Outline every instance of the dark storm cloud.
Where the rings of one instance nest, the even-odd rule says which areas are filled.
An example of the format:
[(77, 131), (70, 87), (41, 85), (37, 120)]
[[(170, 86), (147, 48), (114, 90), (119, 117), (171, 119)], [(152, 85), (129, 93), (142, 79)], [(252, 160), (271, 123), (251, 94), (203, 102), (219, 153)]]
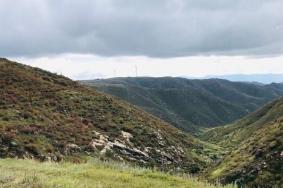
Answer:
[(167, 57), (216, 54), (227, 55), (277, 55), (282, 53), (283, 47), (283, 0), (215, 0), (211, 1), (205, 0), (79, 0), (23, 0), (19, 1), (1, 0), (0, 5), (0, 56), (36, 56), (65, 53), (91, 53), (105, 56), (124, 55), (141, 55), (159, 57)]

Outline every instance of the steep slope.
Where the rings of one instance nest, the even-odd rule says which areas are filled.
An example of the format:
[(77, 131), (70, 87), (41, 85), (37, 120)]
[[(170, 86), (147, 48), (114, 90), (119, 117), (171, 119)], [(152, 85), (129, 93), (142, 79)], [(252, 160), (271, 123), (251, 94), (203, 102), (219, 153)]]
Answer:
[(228, 148), (232, 148), (239, 145), (243, 140), (245, 140), (254, 134), (254, 132), (274, 122), (283, 117), (283, 98), (278, 99), (267, 104), (258, 110), (239, 120), (234, 123), (222, 127), (218, 127), (210, 129), (201, 135), (201, 139)]
[(196, 141), (175, 128), (155, 117), (135, 107), (89, 88), (88, 88), (62, 76), (55, 75), (39, 69), (26, 66), (0, 58), (0, 157), (9, 157), (32, 158), (43, 160), (50, 160), (59, 161), (63, 159), (76, 161), (81, 159), (84, 156), (94, 156), (107, 159), (110, 158), (117, 160), (128, 161), (147, 166), (155, 166), (164, 169), (180, 169), (184, 171), (197, 172), (206, 164), (202, 161), (198, 161), (197, 157), (193, 157), (187, 154), (190, 150), (198, 148)]
[(88, 85), (93, 86), (99, 90), (116, 96), (140, 107), (149, 113), (153, 114), (177, 127), (187, 131), (195, 131), (202, 127), (210, 127), (222, 125), (229, 123), (246, 115), (265, 103), (273, 99), (283, 95), (283, 84), (278, 84), (262, 85), (249, 83), (233, 82), (218, 79), (196, 80), (192, 80), (181, 78), (164, 77), (162, 78), (148, 78), (117, 78), (102, 80), (97, 80), (81, 81), (81, 83)]
[(283, 185), (283, 98), (282, 98), (268, 104), (259, 110), (231, 125), (223, 127), (215, 128), (206, 132), (202, 137), (203, 140), (218, 144), (225, 148), (228, 148), (229, 152), (222, 161), (220, 161), (208, 171), (207, 176), (211, 179), (219, 179), (223, 183), (227, 183), (236, 182), (239, 186), (258, 187), (266, 187), (279, 186)]

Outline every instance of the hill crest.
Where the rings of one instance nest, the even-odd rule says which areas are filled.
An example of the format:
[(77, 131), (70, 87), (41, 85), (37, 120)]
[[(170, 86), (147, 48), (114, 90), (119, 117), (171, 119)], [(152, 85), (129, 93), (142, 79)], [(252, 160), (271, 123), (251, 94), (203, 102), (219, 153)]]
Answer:
[(80, 160), (85, 156), (89, 156), (126, 161), (148, 166), (156, 166), (165, 170), (174, 168), (186, 171), (195, 172), (201, 169), (205, 164), (197, 159), (187, 155), (187, 150), (195, 147), (195, 141), (190, 137), (163, 121), (129, 104), (106, 95), (84, 86), (65, 77), (56, 75), (49, 72), (12, 62), (6, 59), (0, 59), (0, 85), (1, 89), (0, 102), (0, 157), (9, 157), (32, 158), (43, 160), (51, 160), (58, 161), (63, 159)]
[(183, 130), (196, 132), (201, 128), (218, 126), (230, 123), (252, 112), (267, 102), (283, 95), (283, 84), (278, 84), (260, 85), (251, 83), (233, 82), (221, 79), (191, 80), (183, 78), (164, 77), (160, 78), (144, 77), (131, 77), (127, 78), (120, 78), (92, 80), (81, 81), (82, 84), (92, 86), (98, 90), (118, 97), (140, 107), (146, 111), (162, 119)]

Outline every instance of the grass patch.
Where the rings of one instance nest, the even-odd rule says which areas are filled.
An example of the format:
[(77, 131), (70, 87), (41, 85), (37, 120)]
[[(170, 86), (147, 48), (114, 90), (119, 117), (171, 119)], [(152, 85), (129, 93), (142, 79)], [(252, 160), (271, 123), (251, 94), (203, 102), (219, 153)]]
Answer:
[[(88, 187), (132, 187), (167, 187), (210, 188), (223, 187), (218, 185), (214, 186), (204, 182), (200, 182), (195, 178), (183, 175), (181, 176), (175, 176), (138, 167), (133, 167), (122, 163), (108, 162), (103, 162), (96, 160), (90, 160), (86, 163), (76, 164), (64, 162), (58, 163), (47, 162), (41, 163), (36, 161), (30, 160), (2, 159), (0, 161), (0, 187), (6, 188), (11, 187)], [(228, 188), (234, 186), (225, 186)]]

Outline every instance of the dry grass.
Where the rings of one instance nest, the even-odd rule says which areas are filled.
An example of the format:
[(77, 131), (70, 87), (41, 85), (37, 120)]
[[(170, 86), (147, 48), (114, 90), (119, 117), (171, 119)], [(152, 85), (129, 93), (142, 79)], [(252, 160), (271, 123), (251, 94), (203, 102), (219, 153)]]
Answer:
[[(175, 176), (138, 167), (132, 167), (121, 163), (103, 162), (95, 160), (91, 160), (86, 163), (81, 164), (65, 163), (55, 163), (47, 162), (41, 163), (36, 161), (30, 160), (2, 159), (0, 162), (0, 187), (6, 188), (11, 187), (69, 187), (112, 187), (124, 187), (138, 188), (147, 187), (171, 187), (204, 188), (222, 188), (222, 186), (214, 186), (207, 183), (200, 182), (196, 179), (188, 176)], [(226, 186), (226, 188), (231, 188), (234, 186)]]

